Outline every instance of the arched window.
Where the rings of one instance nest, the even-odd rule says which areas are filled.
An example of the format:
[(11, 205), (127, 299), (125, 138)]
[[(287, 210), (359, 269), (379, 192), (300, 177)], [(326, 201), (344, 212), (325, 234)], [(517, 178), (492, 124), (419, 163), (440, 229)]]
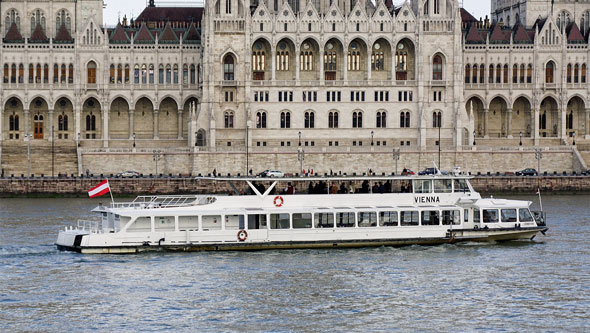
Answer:
[(331, 128), (338, 128), (338, 112), (329, 112), (328, 119), (328, 127)]
[(325, 52), (324, 59), (324, 67), (326, 71), (336, 71), (337, 59), (337, 55), (335, 51), (327, 51), (329, 52)]
[(35, 83), (41, 83), (42, 79), (41, 63), (36, 65), (35, 78)]
[(573, 129), (573, 117), (574, 119), (573, 111), (570, 111), (570, 112), (566, 114), (566, 129), (570, 130)]
[(488, 76), (488, 82), (491, 83), (489, 84), (494, 83), (494, 65), (492, 64), (489, 65)]
[(433, 80), (442, 80), (443, 78), (443, 64), (442, 57), (438, 54), (434, 56), (433, 61)]
[(502, 66), (499, 64), (497, 64), (496, 69), (496, 83), (502, 83), (501, 79), (502, 77)]
[(196, 84), (196, 76), (195, 65), (193, 64), (191, 65), (190, 66), (190, 84)]
[(309, 51), (303, 51), (299, 54), (299, 58), (300, 66), (302, 71), (309, 71), (313, 70), (313, 52)]
[(129, 64), (125, 64), (124, 69), (124, 81), (126, 84), (130, 83), (130, 66)]
[(183, 66), (183, 78), (182, 82), (185, 86), (186, 85), (189, 83), (189, 74), (188, 67), (185, 63)]
[(353, 112), (352, 125), (353, 128), (362, 128), (362, 112), (358, 111), (360, 112)]
[(575, 64), (574, 69), (574, 83), (579, 83), (579, 65), (577, 64)]
[(386, 112), (384, 111), (382, 112), (377, 112), (376, 117), (376, 127), (379, 128), (386, 128)]
[(527, 83), (532, 83), (532, 64), (528, 64), (527, 71)]
[(581, 83), (586, 83), (586, 75), (587, 71), (586, 64), (582, 64), (581, 71)]
[(403, 110), (400, 114), (400, 128), (409, 128), (410, 126), (410, 112), (403, 112)]
[(141, 69), (141, 82), (142, 84), (146, 84), (147, 82), (147, 68), (146, 64), (142, 64)]
[(474, 64), (472, 68), (472, 81), (470, 82), (475, 83), (479, 82), (477, 80), (477, 76), (478, 68), (477, 64)]
[(347, 66), (349, 71), (359, 71), (361, 66), (360, 65), (361, 61), (360, 60), (360, 51), (356, 50), (350, 50), (349, 52), (348, 50)]
[(433, 113), (433, 128), (438, 128), (442, 127), (442, 115), (440, 111), (436, 111), (434, 112)]
[(33, 83), (34, 81), (34, 66), (33, 64), (29, 64), (29, 83)]
[(466, 64), (465, 67), (465, 83), (470, 83), (471, 75), (471, 66), (468, 64)]
[(525, 83), (525, 66), (526, 65), (522, 64), (520, 66), (520, 83)]
[(18, 81), (20, 83), (24, 83), (24, 66), (23, 64), (19, 64)]
[(234, 113), (230, 111), (224, 113), (224, 127), (227, 128), (233, 128), (234, 126)]
[(373, 71), (383, 71), (385, 62), (384, 59), (384, 52), (380, 51), (373, 50), (371, 61)]
[(554, 75), (555, 65), (553, 61), (549, 61), (546, 66), (546, 83), (554, 83)]
[(572, 83), (572, 66), (573, 65), (569, 64), (567, 66), (566, 78), (567, 76), (567, 83)]
[[(90, 84), (96, 84), (96, 73), (97, 67), (95, 62), (91, 61), (90, 61), (87, 66), (87, 83)], [(62, 82), (66, 81), (65, 80), (65, 65), (62, 65)]]
[(43, 30), (45, 30), (45, 17), (43, 12), (39, 9), (33, 11), (31, 18), (31, 33), (32, 35), (34, 31), (38, 24), (39, 25), (40, 25)]
[[(252, 55), (252, 62), (253, 70), (256, 71), (264, 71), (265, 69), (265, 52), (263, 51), (254, 51)], [(277, 55), (277, 59), (278, 61), (278, 57)]]
[(179, 68), (177, 64), (176, 63), (173, 67), (173, 82), (174, 84), (178, 84), (179, 82)]
[(172, 72), (171, 68), (172, 68), (170, 64), (169, 64), (167, 65), (166, 66), (166, 84), (171, 84), (172, 82)]
[[(68, 68), (68, 83), (72, 84), (74, 80), (74, 69), (73, 64), (70, 64)], [(96, 78), (95, 81), (96, 83)]]
[(234, 61), (233, 56), (229, 55), (226, 55), (224, 59), (224, 80), (234, 80)]
[(197, 131), (196, 144), (198, 146), (206, 146), (206, 134), (204, 129), (200, 129)]
[(569, 13), (565, 11), (561, 11), (558, 16), (557, 21), (557, 25), (561, 31), (563, 26), (567, 27), (569, 25), (570, 21), (570, 17)]
[(290, 112), (281, 112), (281, 116), (280, 120), (281, 124), (281, 128), (290, 128)]
[(583, 35), (586, 37), (590, 28), (590, 11), (588, 10), (586, 10), (582, 15), (580, 26), (580, 29)]
[(56, 31), (57, 31), (61, 28), (62, 24), (65, 25), (66, 29), (71, 32), (71, 22), (70, 13), (63, 9), (59, 10), (56, 16)]
[(507, 64), (505, 64), (503, 68), (503, 82), (501, 83), (509, 83), (509, 68)]
[(159, 66), (159, 84), (164, 84), (165, 76), (164, 71), (164, 67), (161, 63)]
[(266, 121), (266, 112), (257, 112), (256, 119), (256, 127), (259, 128), (267, 128)]
[(287, 51), (277, 51), (276, 58), (276, 66), (277, 66), (276, 70), (279, 71), (288, 71), (289, 69), (289, 52)]
[(12, 24), (15, 24), (18, 30), (20, 31), (20, 18), (18, 12), (14, 9), (10, 9), (12, 10), (9, 10), (5, 19), (5, 32), (6, 34), (9, 30)]
[(513, 83), (518, 83), (518, 66), (519, 65), (515, 64), (513, 65), (512, 82)]
[(314, 112), (305, 112), (304, 126), (306, 128), (314, 128)]
[(225, 0), (225, 13), (227, 14), (231, 14), (231, 10), (232, 10), (231, 8), (232, 0)]

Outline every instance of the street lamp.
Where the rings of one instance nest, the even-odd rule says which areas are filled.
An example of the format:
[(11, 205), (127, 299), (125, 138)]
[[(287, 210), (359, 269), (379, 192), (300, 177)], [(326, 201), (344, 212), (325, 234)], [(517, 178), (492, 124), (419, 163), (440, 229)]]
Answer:
[(523, 134), (521, 130), (520, 135), (520, 141), (519, 145), (522, 146), (522, 138)]
[(476, 135), (476, 131), (474, 129), (473, 134), (473, 144), (475, 147), (476, 143), (475, 139)]
[(156, 179), (158, 176), (158, 161), (160, 160), (161, 152), (160, 150), (153, 150), (153, 161), (155, 162), (156, 174)]
[(535, 159), (537, 159), (538, 163), (538, 174), (537, 172), (538, 176), (541, 172), (540, 166), (541, 166), (542, 153), (540, 148), (536, 148), (538, 149), (535, 149)]
[(374, 135), (374, 131), (371, 131), (371, 146), (375, 145), (374, 144), (374, 139), (373, 141)]
[(398, 162), (400, 159), (400, 148), (393, 148), (393, 158), (395, 161), (395, 173), (397, 176), (398, 170)]
[(302, 134), (300, 130), (298, 133), (299, 140), (298, 145), (299, 146), (301, 146), (301, 136)]
[(133, 148), (137, 147), (136, 146), (136, 134), (134, 131), (132, 135), (133, 139)]
[(77, 144), (78, 147), (80, 147), (80, 142), (81, 136), (79, 131), (77, 134), (78, 141)]

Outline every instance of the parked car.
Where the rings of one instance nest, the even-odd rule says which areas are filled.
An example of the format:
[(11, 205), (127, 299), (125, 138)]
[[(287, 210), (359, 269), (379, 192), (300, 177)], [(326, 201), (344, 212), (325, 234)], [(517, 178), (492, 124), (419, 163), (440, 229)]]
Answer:
[(534, 176), (538, 175), (538, 172), (536, 170), (536, 169), (531, 168), (527, 168), (516, 172), (515, 174), (518, 176)]
[(426, 168), (418, 173), (418, 175), (433, 175), (437, 174), (437, 170), (434, 168)]
[(282, 171), (276, 170), (265, 170), (258, 175), (262, 177), (280, 178), (284, 177), (284, 173)]
[(139, 175), (139, 173), (135, 171), (128, 170), (118, 174), (117, 176), (123, 178), (138, 177)]
[(582, 170), (581, 175), (585, 175), (590, 176), (590, 169), (588, 169), (583, 171)]
[(412, 170), (404, 168), (401, 174), (402, 176), (415, 175), (415, 174)]

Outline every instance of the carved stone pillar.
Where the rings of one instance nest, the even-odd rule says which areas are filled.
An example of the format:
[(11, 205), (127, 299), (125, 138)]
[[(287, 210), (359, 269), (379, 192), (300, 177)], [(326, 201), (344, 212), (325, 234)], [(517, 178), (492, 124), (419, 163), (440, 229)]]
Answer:
[[(54, 121), (54, 111), (53, 109), (49, 109), (48, 111), (49, 123), (49, 128), (48, 126), (49, 134), (48, 139), (51, 143), (53, 140), (55, 130)], [(45, 131), (46, 133), (48, 132), (46, 131)]]
[(484, 138), (489, 138), (489, 117), (489, 109), (484, 109)]
[(513, 138), (512, 131), (513, 110), (514, 109), (507, 109), (507, 137), (508, 139), (512, 139)]
[(159, 138), (159, 127), (158, 129), (159, 123), (159, 110), (155, 109), (153, 111), (153, 139), (155, 140)]
[(128, 130), (129, 134), (129, 138), (130, 140), (133, 139), (134, 127), (134, 120), (135, 110), (133, 109), (129, 109), (129, 117), (128, 124), (129, 128)]
[(179, 109), (177, 113), (177, 138), (180, 140), (184, 139), (183, 138), (183, 120), (182, 122), (183, 116), (183, 110), (181, 109)]

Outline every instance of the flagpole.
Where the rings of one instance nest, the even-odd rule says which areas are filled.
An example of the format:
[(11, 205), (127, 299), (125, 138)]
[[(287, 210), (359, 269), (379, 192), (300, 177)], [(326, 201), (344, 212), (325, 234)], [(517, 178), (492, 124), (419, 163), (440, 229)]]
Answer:
[(537, 193), (539, 197), (540, 208), (542, 212), (543, 210), (541, 195), (539, 187)]
[(111, 188), (110, 189), (110, 184), (107, 177), (106, 181), (107, 179), (107, 184), (109, 188), (109, 193), (111, 197), (113, 208), (114, 206), (114, 201)]

